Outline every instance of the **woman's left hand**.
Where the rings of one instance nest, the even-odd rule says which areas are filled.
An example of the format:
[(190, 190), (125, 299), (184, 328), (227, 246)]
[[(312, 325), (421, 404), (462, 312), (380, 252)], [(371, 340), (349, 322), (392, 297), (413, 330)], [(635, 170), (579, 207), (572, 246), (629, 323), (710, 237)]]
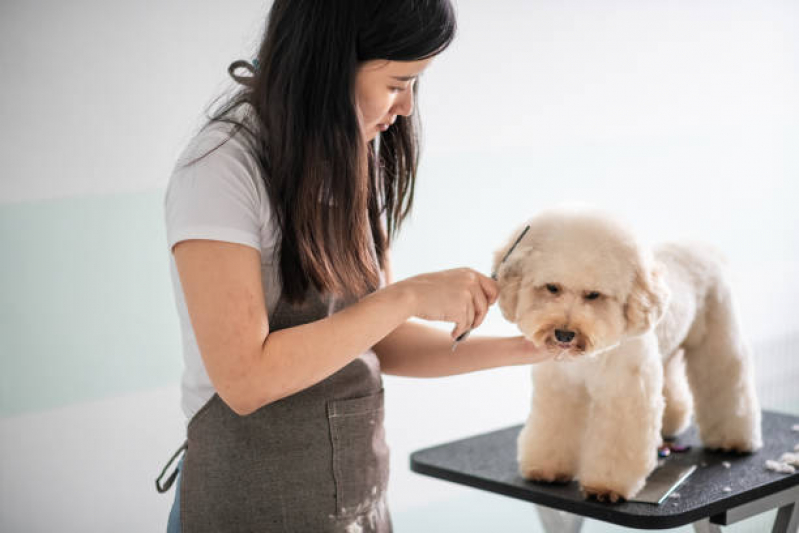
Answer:
[(519, 360), (519, 364), (533, 364), (543, 362), (554, 358), (554, 354), (542, 346), (540, 347), (529, 341), (525, 336), (521, 335), (513, 338), (517, 344), (517, 353)]

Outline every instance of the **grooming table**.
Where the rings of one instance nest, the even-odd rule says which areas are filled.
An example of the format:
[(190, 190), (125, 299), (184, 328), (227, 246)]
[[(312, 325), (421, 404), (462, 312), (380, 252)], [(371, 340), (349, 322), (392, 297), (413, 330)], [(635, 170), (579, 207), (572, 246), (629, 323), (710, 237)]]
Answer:
[(779, 507), (772, 533), (795, 533), (799, 527), (799, 474), (782, 474), (765, 469), (766, 459), (778, 460), (784, 452), (792, 452), (799, 441), (799, 432), (792, 430), (792, 426), (799, 423), (799, 417), (763, 410), (762, 427), (764, 447), (755, 454), (747, 455), (705, 451), (699, 443), (696, 429), (693, 425), (677, 440), (677, 444), (690, 445), (691, 449), (683, 453), (673, 453), (665, 460), (698, 467), (675, 491), (679, 496), (673, 494), (659, 505), (629, 502), (613, 504), (584, 499), (576, 481), (561, 486), (527, 481), (517, 471), (516, 440), (522, 426), (518, 425), (414, 452), (410, 457), (410, 469), (417, 473), (535, 503), (545, 531), (549, 533), (578, 533), (585, 517), (638, 529), (666, 529), (691, 524), (697, 533), (721, 533), (721, 527)]

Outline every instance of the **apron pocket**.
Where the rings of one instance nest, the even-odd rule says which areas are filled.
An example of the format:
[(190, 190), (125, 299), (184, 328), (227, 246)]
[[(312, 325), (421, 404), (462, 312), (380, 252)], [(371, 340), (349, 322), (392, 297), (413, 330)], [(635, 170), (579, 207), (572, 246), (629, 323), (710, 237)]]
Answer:
[(377, 393), (365, 397), (327, 401), (327, 410), (332, 446), (333, 471), (336, 487), (337, 517), (347, 517), (361, 515), (369, 511), (382, 502), (387, 487), (389, 468), (389, 452), (385, 439), (384, 422), (384, 394), (382, 389)]

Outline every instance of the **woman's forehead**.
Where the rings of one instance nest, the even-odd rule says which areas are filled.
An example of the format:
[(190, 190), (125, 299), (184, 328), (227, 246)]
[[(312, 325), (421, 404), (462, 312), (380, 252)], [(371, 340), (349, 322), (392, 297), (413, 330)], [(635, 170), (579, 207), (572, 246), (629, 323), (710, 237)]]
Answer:
[(409, 79), (416, 77), (426, 68), (433, 59), (432, 57), (421, 60), (409, 61), (398, 61), (382, 59), (370, 60), (363, 63), (361, 68), (372, 73), (400, 79), (402, 78)]

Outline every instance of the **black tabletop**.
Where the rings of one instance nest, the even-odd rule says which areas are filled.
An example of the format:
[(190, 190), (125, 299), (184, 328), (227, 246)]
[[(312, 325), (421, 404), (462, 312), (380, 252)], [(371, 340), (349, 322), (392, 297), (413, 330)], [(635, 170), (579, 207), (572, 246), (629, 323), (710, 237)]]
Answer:
[(762, 421), (764, 447), (754, 454), (746, 455), (705, 451), (700, 445), (695, 427), (691, 427), (676, 442), (693, 447), (685, 453), (674, 453), (665, 460), (697, 465), (697, 469), (676, 491), (680, 496), (667, 498), (661, 505), (627, 502), (614, 504), (584, 499), (576, 480), (564, 486), (527, 481), (518, 474), (516, 455), (516, 441), (521, 425), (511, 427), (417, 451), (410, 455), (411, 470), (418, 473), (532, 502), (583, 516), (638, 529), (663, 529), (677, 527), (721, 513), (729, 509), (799, 485), (799, 472), (791, 475), (776, 473), (765, 468), (766, 459), (777, 460), (784, 452), (792, 452), (799, 439), (799, 432), (793, 431), (792, 426), (799, 423), (799, 417), (765, 410)]

